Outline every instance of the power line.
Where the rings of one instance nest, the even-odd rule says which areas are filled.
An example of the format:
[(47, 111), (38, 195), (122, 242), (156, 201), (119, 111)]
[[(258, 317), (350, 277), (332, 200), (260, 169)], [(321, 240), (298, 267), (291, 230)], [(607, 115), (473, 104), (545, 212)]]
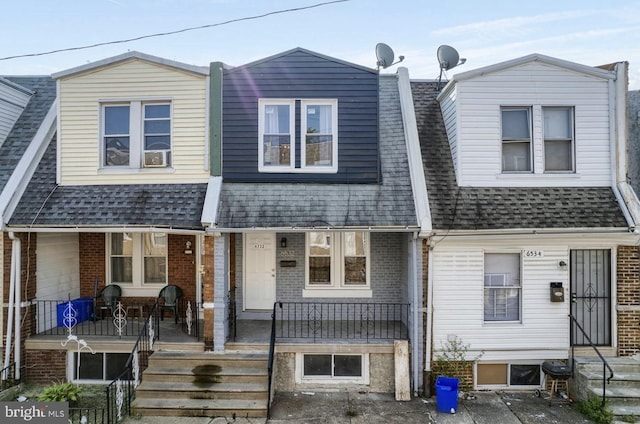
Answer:
[(333, 0), (319, 3), (307, 6), (279, 10), (257, 15), (229, 20), (217, 23), (193, 27), (186, 28), (178, 30), (145, 35), (132, 38), (105, 42), (82, 46), (59, 49), (43, 52), (18, 55), (4, 57), (0, 57), (0, 61), (20, 58), (42, 56), (62, 52), (73, 51), (93, 48), (101, 46), (125, 43), (150, 38), (176, 34), (191, 31), (225, 25), (238, 22), (258, 19), (274, 15), (287, 13), (310, 9), (337, 3), (346, 2), (351, 0)]

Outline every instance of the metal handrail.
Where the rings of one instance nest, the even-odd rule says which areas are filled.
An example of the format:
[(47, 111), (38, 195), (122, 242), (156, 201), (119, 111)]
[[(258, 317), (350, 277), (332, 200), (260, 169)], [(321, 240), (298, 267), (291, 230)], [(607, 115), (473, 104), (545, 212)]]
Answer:
[[(159, 331), (158, 303), (156, 300), (149, 313), (128, 358), (123, 370), (114, 380), (105, 387), (105, 391), (107, 402), (107, 423), (111, 424), (119, 421), (112, 405), (112, 399), (117, 398), (113, 394), (117, 385), (117, 381), (126, 381), (125, 387), (126, 389), (125, 401), (123, 400), (122, 404), (125, 408), (125, 412), (126, 416), (130, 415), (131, 402), (135, 394), (135, 387), (132, 389), (133, 369), (134, 355), (138, 355), (139, 372), (141, 373), (148, 365), (148, 359), (152, 351), (148, 348), (138, 351), (140, 345), (149, 344), (149, 324), (152, 318), (154, 318), (154, 326)], [(158, 332), (153, 335), (153, 341), (158, 340)]]
[(273, 368), (275, 348), (276, 336), (276, 307), (279, 306), (282, 310), (282, 302), (274, 302), (272, 317), (271, 329), (269, 350), (268, 359), (268, 385), (267, 414), (267, 418), (270, 418), (270, 410), (272, 386)]
[[(569, 314), (570, 319), (575, 323), (576, 327), (580, 330), (585, 339), (589, 342), (590, 347), (593, 348), (596, 353), (600, 359), (603, 363), (603, 378), (602, 397), (602, 401), (601, 406), (604, 408), (606, 401), (606, 392), (605, 390), (606, 386), (614, 376), (613, 370), (607, 361), (597, 348), (593, 343), (582, 327), (578, 322), (576, 318), (571, 314)], [(572, 377), (574, 377), (575, 361), (575, 347), (572, 343), (572, 351), (571, 355), (572, 359)], [(608, 369), (610, 373), (608, 379), (606, 376), (606, 370)]]

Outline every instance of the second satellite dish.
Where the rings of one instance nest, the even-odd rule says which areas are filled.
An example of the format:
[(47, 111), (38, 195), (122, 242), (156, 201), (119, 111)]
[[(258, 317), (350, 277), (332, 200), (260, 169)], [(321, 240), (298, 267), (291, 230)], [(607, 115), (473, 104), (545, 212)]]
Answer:
[(386, 68), (390, 66), (403, 61), (405, 56), (399, 56), (399, 61), (394, 63), (394, 53), (392, 49), (387, 44), (383, 43), (378, 43), (376, 46), (377, 67)]
[(465, 58), (460, 58), (457, 50), (450, 46), (446, 45), (440, 45), (437, 51), (437, 58), (439, 63), (440, 71), (440, 75), (438, 81), (438, 88), (439, 90), (443, 72), (451, 69), (466, 62)]

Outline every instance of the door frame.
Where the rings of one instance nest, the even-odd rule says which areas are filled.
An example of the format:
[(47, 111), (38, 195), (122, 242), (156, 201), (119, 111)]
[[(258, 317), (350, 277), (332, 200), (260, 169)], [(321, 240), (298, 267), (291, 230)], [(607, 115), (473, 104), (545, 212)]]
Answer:
[(277, 255), (276, 236), (276, 232), (262, 232), (258, 233), (243, 233), (242, 246), (243, 275), (242, 276), (242, 311), (264, 311), (271, 310), (271, 308), (265, 309), (247, 309), (247, 278), (249, 265), (248, 262), (247, 245), (248, 247), (247, 238), (251, 235), (260, 235), (264, 237), (270, 237), (272, 240), (273, 249), (272, 256), (274, 277), (273, 298), (273, 302), (275, 302), (276, 296), (276, 286), (277, 282), (276, 265)]

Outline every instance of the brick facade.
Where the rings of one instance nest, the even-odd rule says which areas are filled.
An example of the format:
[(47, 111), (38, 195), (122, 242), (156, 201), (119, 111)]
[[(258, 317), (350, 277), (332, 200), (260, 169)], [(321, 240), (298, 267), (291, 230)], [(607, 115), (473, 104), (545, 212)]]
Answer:
[[(201, 262), (202, 266), (203, 303), (212, 305), (214, 301), (214, 264), (213, 260), (214, 256), (214, 238), (209, 236), (204, 237), (204, 248), (202, 252)], [(214, 315), (212, 307), (205, 307), (204, 312), (203, 337), (206, 350), (213, 350), (213, 337)]]
[(628, 356), (640, 353), (640, 254), (638, 246), (618, 246), (617, 263), (617, 305), (618, 351), (618, 356)]
[(28, 382), (38, 384), (49, 384), (60, 380), (64, 380), (66, 375), (66, 366), (67, 350), (26, 350), (25, 374), (25, 378)]

